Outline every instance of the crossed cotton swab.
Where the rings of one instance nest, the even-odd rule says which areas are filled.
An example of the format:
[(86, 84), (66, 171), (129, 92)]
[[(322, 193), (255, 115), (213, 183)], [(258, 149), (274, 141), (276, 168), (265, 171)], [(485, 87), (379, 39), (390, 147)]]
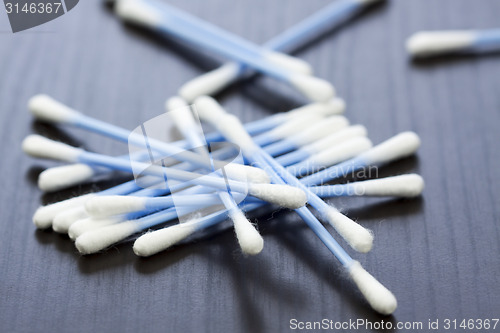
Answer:
[[(255, 255), (262, 251), (264, 242), (260, 234), (245, 216), (236, 203), (233, 196), (229, 190), (217, 192), (218, 197), (227, 209), (229, 216), (233, 222), (235, 232), (242, 251), (246, 254)], [(189, 107), (180, 97), (173, 97), (167, 101), (167, 109), (176, 126), (192, 147), (205, 152), (208, 157), (210, 155), (208, 151), (207, 144), (203, 138), (203, 133), (200, 126), (197, 125)], [(173, 202), (177, 207), (179, 196), (176, 195)], [(194, 197), (189, 201), (192, 205), (193, 201), (197, 202), (201, 199)]]
[[(138, 134), (108, 123), (86, 116), (79, 112), (70, 108), (46, 95), (36, 95), (29, 100), (29, 108), (35, 117), (41, 120), (52, 123), (70, 125), (97, 133), (117, 140), (148, 149), (157, 153), (174, 157), (178, 159), (192, 163), (197, 166), (203, 167), (207, 169), (211, 169), (210, 161), (208, 161), (200, 155), (186, 150), (178, 146), (150, 138)], [(243, 181), (266, 182), (270, 181), (267, 174), (260, 169), (239, 164), (233, 163), (228, 164), (221, 161), (214, 161), (217, 168), (224, 166), (225, 171), (229, 178)]]
[[(208, 97), (199, 97), (196, 103), (200, 117), (215, 126), (230, 141), (238, 144), (241, 148), (245, 157), (264, 167), (268, 166), (269, 172), (273, 181), (279, 183), (289, 183), (302, 189), (307, 195), (308, 201), (311, 205), (316, 206), (320, 213), (334, 219), (333, 223), (340, 222), (334, 225), (341, 235), (356, 248), (363, 251), (370, 248), (372, 235), (360, 226), (356, 224), (332, 207), (327, 205), (318, 204), (321, 200), (311, 192), (277, 163), (259, 147), (255, 145), (250, 136), (245, 132), (243, 127), (237, 118), (228, 114), (218, 105), (216, 101)], [(306, 207), (302, 207), (295, 210), (343, 265), (348, 271), (351, 277), (365, 297), (369, 304), (377, 311), (384, 314), (390, 314), (397, 308), (397, 300), (392, 293), (361, 267), (359, 263), (351, 258)], [(358, 237), (366, 232), (369, 237)]]
[[(199, 97), (196, 101), (196, 105), (199, 115), (202, 120), (206, 121), (216, 128), (225, 136), (227, 140), (238, 145), (246, 158), (267, 171), (271, 177), (273, 181), (279, 184), (284, 184), (288, 183), (301, 189), (307, 196), (308, 203), (316, 209), (337, 231), (348, 243), (352, 248), (360, 252), (369, 252), (373, 243), (373, 237), (372, 233), (342, 214), (334, 207), (327, 204), (301, 184), (299, 180), (292, 175), (263, 150), (253, 142), (252, 138), (245, 132), (239, 120), (234, 116), (227, 114), (215, 100), (209, 97)], [(300, 208), (296, 210), (301, 216), (312, 228), (323, 227), (317, 219), (311, 214), (307, 208)]]
[(407, 50), (413, 57), (425, 57), (451, 53), (475, 53), (475, 54), (500, 51), (500, 29), (487, 29), (485, 30), (461, 30), (439, 31), (424, 31), (416, 33), (408, 38), (406, 45)]
[[(38, 135), (30, 135), (23, 142), (23, 150), (31, 156), (42, 158), (46, 158), (70, 162), (79, 162), (106, 166), (115, 169), (128, 172), (132, 172), (133, 168), (144, 169), (144, 173), (152, 176), (165, 177), (191, 184), (202, 185), (215, 188), (221, 190), (226, 190), (228, 186), (232, 191), (249, 194), (284, 207), (293, 208), (299, 207), (305, 204), (306, 199), (301, 190), (291, 186), (280, 186), (273, 184), (251, 183), (245, 183), (228, 179), (227, 180), (217, 177), (171, 168), (131, 161), (125, 161), (119, 158), (88, 152), (80, 148), (76, 148), (62, 143), (50, 140)], [(186, 186), (186, 184), (181, 183), (180, 186)]]
[(290, 85), (312, 100), (322, 102), (327, 101), (334, 96), (334, 87), (326, 81), (309, 75), (308, 73), (304, 74), (304, 64), (282, 54), (275, 53), (256, 45), (193, 16), (166, 4), (149, 0), (119, 0), (115, 6), (116, 12), (122, 19), (151, 28), (164, 33), (168, 33), (193, 44), (217, 52), (238, 62), (243, 63), (262, 73), (284, 82)]
[[(262, 46), (269, 50), (289, 52), (300, 47), (310, 41), (339, 25), (357, 14), (368, 5), (380, 0), (339, 0), (333, 2), (312, 15), (272, 39)], [(239, 79), (248, 77), (253, 74), (246, 66), (238, 63), (227, 63), (216, 69), (201, 75), (184, 84), (179, 90), (179, 95), (189, 102), (193, 101), (198, 97), (204, 95), (213, 95)]]

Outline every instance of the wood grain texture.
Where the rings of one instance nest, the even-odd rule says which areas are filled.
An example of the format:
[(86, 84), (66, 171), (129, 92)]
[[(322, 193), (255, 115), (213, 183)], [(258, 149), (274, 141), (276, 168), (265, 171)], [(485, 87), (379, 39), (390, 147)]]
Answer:
[[(416, 63), (408, 60), (403, 43), (410, 34), (421, 29), (482, 28), (498, 26), (500, 2), (495, 0), (395, 0), (374, 8), (352, 22), (303, 48), (296, 54), (313, 65), (318, 75), (331, 81), (348, 104), (347, 115), (352, 122), (365, 124), (375, 143), (404, 130), (414, 130), (422, 136), (422, 147), (416, 156), (380, 169), (380, 176), (416, 171), (424, 176), (427, 185), (424, 196), (418, 200), (348, 199), (334, 200), (349, 216), (375, 232), (376, 242), (372, 253), (353, 256), (396, 294), (400, 308), (389, 318), (378, 316), (368, 306), (346, 278), (337, 261), (294, 213), (282, 212), (258, 218), (266, 249), (257, 257), (242, 257), (231, 231), (145, 259), (135, 257), (128, 242), (98, 255), (81, 257), (67, 238), (48, 231), (37, 231), (30, 220), (36, 206), (90, 189), (83, 186), (52, 195), (42, 195), (35, 185), (38, 172), (54, 163), (33, 160), (20, 153), (20, 142), (29, 133), (37, 132), (100, 152), (117, 155), (126, 152), (124, 145), (70, 128), (57, 129), (33, 122), (25, 107), (29, 97), (40, 92), (48, 93), (85, 113), (130, 129), (162, 112), (165, 98), (175, 93), (180, 84), (216, 65), (218, 59), (195, 54), (170, 41), (164, 41), (137, 29), (123, 26), (106, 7), (95, 1), (83, 1), (68, 14), (35, 30), (15, 34), (9, 33), (5, 12), (0, 12), (0, 140), (2, 187), (0, 194), (0, 332), (288, 332), (290, 319), (313, 321), (328, 318), (336, 321), (363, 318), (373, 321), (425, 321), (429, 319), (498, 318), (500, 306), (500, 164), (499, 135), (500, 113), (500, 55), (451, 57)], [(326, 1), (279, 1), (175, 0), (173, 4), (260, 44), (324, 6)], [(238, 84), (219, 97), (223, 104), (244, 121), (257, 119), (297, 104), (290, 89), (273, 89), (271, 80), (260, 79)]]

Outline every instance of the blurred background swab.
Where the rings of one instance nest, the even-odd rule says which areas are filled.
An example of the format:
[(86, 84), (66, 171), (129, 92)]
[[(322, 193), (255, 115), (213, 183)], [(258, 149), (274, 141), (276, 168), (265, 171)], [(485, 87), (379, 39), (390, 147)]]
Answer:
[[(333, 2), (307, 18), (265, 43), (263, 47), (267, 49), (283, 52), (290, 52), (297, 49), (320, 36), (330, 30), (337, 27), (363, 10), (366, 6), (380, 0), (339, 0)], [(233, 62), (234, 63), (227, 63), (220, 67), (197, 77), (184, 84), (179, 90), (179, 95), (189, 102), (193, 101), (198, 97), (204, 95), (214, 95), (226, 87), (239, 79), (246, 78), (254, 73), (241, 64)]]
[[(206, 96), (196, 99), (196, 106), (201, 119), (209, 123), (220, 131), (226, 138), (229, 141), (239, 145), (245, 157), (267, 171), (274, 183), (287, 183), (301, 189), (306, 194), (308, 203), (316, 209), (337, 231), (348, 243), (354, 249), (361, 252), (369, 252), (373, 243), (373, 236), (371, 232), (342, 214), (334, 207), (327, 204), (317, 196), (302, 185), (300, 181), (292, 175), (257, 145), (253, 141), (251, 137), (244, 131), (238, 118), (229, 114), (212, 98)], [(308, 224), (315, 226), (319, 223), (316, 218), (310, 219), (311, 213), (306, 209), (300, 212), (296, 210), (303, 218), (305, 217), (309, 220)]]
[[(262, 251), (264, 241), (260, 234), (245, 216), (243, 212), (239, 209), (230, 191), (225, 190), (216, 192), (220, 199), (228, 211), (229, 216), (233, 222), (235, 233), (241, 248), (245, 254), (256, 255)], [(211, 158), (208, 150), (207, 143), (203, 138), (203, 133), (201, 129), (201, 124), (196, 124), (195, 120), (188, 105), (179, 97), (173, 97), (167, 101), (166, 106), (170, 116), (177, 128), (192, 146), (192, 148), (197, 148), (201, 152), (205, 151), (206, 155)], [(190, 195), (192, 201), (198, 202), (200, 200)], [(176, 200), (180, 197), (176, 196), (174, 203), (176, 206), (180, 203)], [(145, 207), (146, 209), (151, 207)]]
[(286, 68), (282, 63), (289, 63), (283, 55), (276, 56), (276, 54), (249, 42), (236, 35), (232, 34), (187, 13), (181, 11), (165, 3), (148, 0), (120, 0), (115, 5), (116, 13), (124, 20), (145, 26), (158, 31), (167, 33), (197, 46), (206, 48), (249, 66), (262, 73), (289, 84), (313, 101), (326, 102), (334, 96), (334, 89), (332, 85), (324, 80)]
[(424, 31), (415, 33), (407, 40), (406, 47), (408, 52), (415, 57), (425, 57), (453, 53), (458, 53), (477, 54), (491, 52), (500, 52), (500, 29), (487, 29), (485, 30), (453, 30), (445, 31)]

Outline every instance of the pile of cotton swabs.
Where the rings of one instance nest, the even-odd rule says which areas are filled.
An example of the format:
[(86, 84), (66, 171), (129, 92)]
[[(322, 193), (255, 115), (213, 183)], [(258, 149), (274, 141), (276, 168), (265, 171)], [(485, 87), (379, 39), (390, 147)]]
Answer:
[[(167, 249), (193, 235), (230, 219), (233, 224), (238, 242), (244, 254), (255, 255), (263, 251), (264, 241), (258, 231), (244, 214), (270, 204), (295, 210), (345, 268), (370, 305), (381, 314), (391, 314), (398, 306), (394, 295), (365, 270), (340, 245), (316, 216), (333, 227), (337, 236), (342, 237), (356, 252), (367, 253), (373, 246), (373, 233), (343, 214), (323, 199), (342, 196), (373, 196), (416, 197), (423, 191), (423, 180), (419, 175), (411, 174), (333, 185), (326, 183), (367, 167), (391, 162), (412, 155), (420, 145), (419, 137), (413, 132), (404, 132), (374, 146), (368, 138), (366, 127), (352, 124), (342, 115), (346, 104), (340, 99), (333, 97), (333, 89), (329, 83), (311, 76), (309, 66), (296, 59), (270, 50), (286, 45), (305, 43), (324, 27), (325, 22), (337, 24), (358, 11), (368, 1), (342, 0), (279, 36), (266, 48), (259, 47), (180, 12), (162, 7), (145, 0), (122, 0), (117, 3), (117, 12), (123, 18), (170, 33), (170, 24), (176, 25), (175, 33), (187, 41), (206, 48), (196, 36), (203, 35), (212, 49), (219, 47), (230, 58), (235, 61), (190, 82), (181, 88), (178, 96), (166, 102), (168, 116), (186, 140), (169, 143), (155, 140), (85, 115), (45, 95), (33, 96), (28, 107), (37, 120), (59, 125), (70, 125), (142, 148), (138, 153), (116, 157), (90, 152), (36, 135), (30, 135), (23, 141), (23, 150), (31, 156), (65, 162), (70, 164), (49, 168), (40, 174), (38, 184), (43, 191), (52, 192), (90, 181), (117, 170), (133, 174), (136, 169), (142, 170), (141, 184), (132, 180), (99, 192), (82, 195), (40, 207), (32, 218), (37, 227), (68, 234), (81, 254), (97, 253), (136, 234), (133, 250), (139, 256), (150, 256)], [(251, 69), (289, 83), (311, 99), (312, 103), (285, 113), (280, 113), (244, 125), (234, 116), (229, 114), (212, 98), (204, 95), (214, 93), (239, 78), (248, 76)], [(239, 147), (244, 159), (226, 163), (227, 149), (223, 147), (210, 153), (189, 149), (223, 139)], [(188, 102), (193, 104), (200, 119), (217, 130), (205, 136), (200, 130)], [(172, 164), (152, 164), (148, 161), (153, 153), (156, 157), (171, 156), (179, 161)], [(218, 208), (204, 215), (192, 214), (211, 207)], [(168, 186), (154, 186), (165, 182), (168, 176)]]

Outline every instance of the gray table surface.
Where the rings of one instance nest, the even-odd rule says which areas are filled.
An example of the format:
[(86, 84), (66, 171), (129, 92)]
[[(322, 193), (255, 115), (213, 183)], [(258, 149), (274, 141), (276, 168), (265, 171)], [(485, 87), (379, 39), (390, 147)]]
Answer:
[[(20, 142), (29, 133), (39, 133), (106, 154), (126, 153), (126, 146), (79, 130), (53, 127), (33, 122), (26, 106), (29, 96), (45, 92), (90, 115), (131, 129), (162, 112), (165, 98), (174, 94), (181, 84), (217, 65), (220, 59), (195, 55), (193, 51), (120, 23), (108, 8), (97, 1), (83, 1), (65, 16), (32, 30), (12, 35), (4, 12), (0, 10), (0, 172), (2, 176), (0, 198), (0, 332), (288, 332), (292, 318), (302, 321), (365, 319), (374, 322), (422, 321), (426, 327), (428, 320), (494, 318), (500, 317), (499, 219), (500, 215), (500, 134), (500, 55), (448, 57), (413, 63), (404, 51), (404, 40), (413, 32), (425, 29), (483, 28), (498, 26), (500, 0), (395, 0), (374, 9), (301, 49), (296, 55), (314, 65), (317, 75), (334, 83), (339, 94), (347, 101), (346, 116), (354, 123), (365, 124), (375, 144), (403, 130), (413, 130), (423, 138), (418, 155), (380, 169), (380, 177), (416, 171), (427, 180), (423, 198), (412, 200), (348, 198), (332, 201), (354, 219), (373, 230), (376, 240), (372, 253), (352, 255), (394, 292), (400, 305), (392, 317), (379, 316), (372, 311), (345, 276), (338, 262), (294, 213), (284, 211), (259, 218), (259, 226), (265, 241), (265, 250), (257, 257), (243, 257), (231, 231), (168, 251), (145, 260), (134, 256), (130, 242), (112, 248), (102, 254), (82, 258), (68, 238), (49, 231), (37, 231), (31, 222), (32, 213), (40, 205), (103, 185), (77, 187), (57, 194), (44, 195), (35, 187), (38, 172), (56, 163), (30, 159), (20, 152)], [(172, 4), (260, 44), (326, 5), (327, 1), (225, 1), (175, 0)], [(244, 121), (258, 119), (298, 104), (292, 90), (274, 89), (272, 80), (259, 80), (237, 84), (219, 97), (220, 102)]]

